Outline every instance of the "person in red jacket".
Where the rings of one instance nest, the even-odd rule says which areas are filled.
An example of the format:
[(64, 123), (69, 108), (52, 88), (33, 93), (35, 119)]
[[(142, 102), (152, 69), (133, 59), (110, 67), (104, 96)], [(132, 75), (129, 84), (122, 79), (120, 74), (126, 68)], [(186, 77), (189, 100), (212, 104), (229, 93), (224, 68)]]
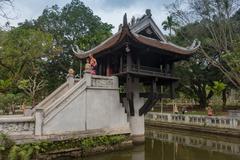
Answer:
[(207, 112), (208, 116), (213, 116), (213, 109), (211, 107), (207, 107)]
[(92, 70), (91, 74), (95, 74), (94, 75), (96, 74), (96, 70), (97, 62), (95, 58), (91, 55), (89, 55), (90, 63), (91, 67), (92, 65)]

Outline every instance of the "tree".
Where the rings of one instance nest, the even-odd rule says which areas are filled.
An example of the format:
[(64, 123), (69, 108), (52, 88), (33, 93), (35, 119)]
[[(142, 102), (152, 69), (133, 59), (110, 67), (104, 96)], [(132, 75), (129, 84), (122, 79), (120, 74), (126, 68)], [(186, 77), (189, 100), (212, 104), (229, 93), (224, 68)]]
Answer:
[(10, 79), (14, 82), (16, 82), (21, 79), (30, 74), (31, 74), (31, 70), (36, 63), (44, 62), (44, 58), (45, 58), (51, 54), (53, 40), (51, 35), (43, 32), (31, 29), (29, 29), (15, 28), (6, 34), (1, 42), (0, 59), (0, 66), (4, 68), (7, 72), (4, 77)]
[[(199, 51), (194, 54), (190, 60), (185, 62), (182, 62), (176, 65), (176, 74), (181, 78), (179, 90), (189, 97), (194, 98), (199, 104), (201, 108), (205, 108), (214, 94), (214, 92), (207, 89), (207, 86), (213, 86), (215, 81), (224, 81), (222, 74), (215, 67), (211, 66), (205, 56), (203, 56)], [(196, 38), (200, 40), (202, 45), (209, 44), (208, 37), (208, 33), (205, 28), (200, 25), (198, 21), (194, 23), (189, 24), (180, 27), (176, 30), (175, 35), (171, 37), (171, 41), (180, 45), (186, 45), (190, 44), (189, 38), (191, 40)], [(207, 48), (210, 52), (213, 49)]]
[(164, 30), (169, 30), (169, 34), (171, 38), (172, 32), (172, 31), (174, 28), (179, 26), (178, 23), (177, 23), (174, 21), (172, 16), (167, 16), (167, 20), (163, 21), (162, 24)]
[[(232, 59), (223, 58), (227, 55), (233, 56), (238, 59), (237, 61), (239, 62), (239, 56), (236, 56), (237, 51), (236, 47), (239, 42), (239, 27), (237, 27), (236, 22), (232, 18), (236, 12), (239, 7), (239, 0), (220, 0), (216, 1), (208, 0), (186, 0), (185, 3), (178, 1), (174, 3), (170, 6), (170, 13), (183, 25), (191, 24), (197, 22), (203, 27), (208, 35), (204, 38), (209, 42), (201, 46), (200, 50), (210, 64), (219, 69), (236, 88), (240, 88), (240, 77), (239, 70), (235, 70), (231, 63)], [(182, 6), (185, 5), (185, 7)]]
[(50, 91), (55, 89), (58, 86), (65, 80), (66, 74), (69, 68), (73, 68), (78, 74), (79, 68), (79, 61), (73, 54), (70, 46), (75, 44), (79, 46), (83, 50), (87, 50), (97, 45), (107, 38), (111, 35), (111, 30), (113, 26), (109, 24), (101, 22), (101, 19), (97, 16), (93, 14), (92, 10), (88, 7), (84, 5), (84, 3), (78, 0), (72, 0), (72, 3), (67, 4), (62, 8), (56, 5), (45, 9), (42, 14), (37, 20), (24, 22), (21, 26), (27, 28), (35, 28), (39, 29), (44, 32), (49, 33), (53, 35), (54, 42), (57, 46), (61, 46), (63, 50), (60, 50), (58, 55), (53, 59), (49, 60), (44, 67), (45, 73), (44, 78), (49, 82), (47, 87)]
[(180, 62), (176, 67), (176, 74), (181, 78), (180, 81), (180, 86), (178, 90), (180, 91), (189, 97), (190, 97), (196, 100), (199, 104), (201, 108), (204, 108), (208, 106), (209, 101), (212, 97), (214, 95), (214, 91), (207, 89), (211, 86), (212, 88), (214, 85), (214, 81), (218, 80), (221, 77), (217, 74), (216, 69), (215, 69), (203, 63), (201, 58), (199, 58), (196, 54), (190, 61), (186, 62)]
[(32, 106), (36, 106), (35, 105), (36, 100), (35, 99), (38, 92), (44, 88), (46, 84), (45, 80), (41, 79), (40, 80), (38, 76), (39, 72), (35, 71), (34, 70), (33, 76), (29, 76), (28, 79), (25, 79), (18, 82), (18, 88), (23, 90), (27, 95), (28, 96), (30, 97)]
[[(0, 47), (1, 45), (0, 54), (0, 93), (3, 98), (0, 98), (0, 103), (5, 105), (5, 107), (14, 108), (11, 106), (16, 106), (16, 104), (22, 102), (16, 100), (19, 94), (22, 95), (22, 91), (18, 87), (18, 82), (23, 80), (28, 79), (29, 75), (34, 75), (33, 71), (36, 69), (38, 70), (40, 75), (44, 74), (42, 68), (47, 59), (50, 59), (54, 49), (53, 46), (53, 40), (51, 35), (47, 33), (44, 33), (38, 30), (21, 28), (22, 27), (18, 27), (8, 31), (1, 32), (0, 37)], [(29, 99), (29, 97), (25, 97), (21, 99)]]
[[(70, 66), (78, 70), (79, 68), (79, 62), (73, 54), (70, 46), (75, 44), (80, 46), (82, 50), (87, 50), (97, 45), (111, 35), (112, 25), (101, 22), (101, 20), (98, 16), (94, 15), (91, 9), (87, 7), (79, 0), (74, 0), (62, 8), (60, 8), (56, 5), (45, 9), (42, 14), (38, 19), (29, 21), (19, 24), (19, 26), (8, 31), (0, 30), (0, 92), (1, 96), (6, 97), (10, 94), (15, 96), (20, 93), (25, 93), (23, 99), (30, 100), (33, 105), (43, 97), (47, 95), (64, 81), (68, 70)], [(7, 104), (4, 100), (0, 98), (0, 104)], [(4, 98), (8, 100), (12, 98)]]
[(11, 93), (3, 94), (0, 93), (0, 109), (4, 112), (2, 113), (7, 114), (11, 111), (14, 115), (15, 111), (15, 109), (17, 105), (18, 104), (19, 104), (23, 103), (24, 99), (23, 96), (24, 98), (23, 94), (20, 93), (16, 94)]

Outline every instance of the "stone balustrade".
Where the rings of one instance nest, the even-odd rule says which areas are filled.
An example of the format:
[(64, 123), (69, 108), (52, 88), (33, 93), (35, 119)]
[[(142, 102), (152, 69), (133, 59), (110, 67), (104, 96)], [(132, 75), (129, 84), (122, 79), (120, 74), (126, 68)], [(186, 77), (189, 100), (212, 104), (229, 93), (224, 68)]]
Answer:
[(91, 77), (91, 87), (110, 88), (117, 88), (119, 87), (115, 85), (119, 82), (116, 83), (117, 79), (116, 77), (110, 77), (102, 76), (94, 75), (90, 75)]
[(240, 129), (240, 118), (236, 117), (220, 116), (213, 116), (195, 115), (191, 115), (177, 114), (161, 113), (153, 112), (149, 112), (145, 117), (146, 120), (156, 121), (165, 122), (175, 123), (186, 124), (204, 126), (214, 127), (225, 128)]
[(32, 116), (24, 116), (13, 115), (9, 116), (1, 116), (0, 119), (0, 132), (2, 132), (11, 135), (32, 135), (34, 134), (35, 124), (35, 118)]

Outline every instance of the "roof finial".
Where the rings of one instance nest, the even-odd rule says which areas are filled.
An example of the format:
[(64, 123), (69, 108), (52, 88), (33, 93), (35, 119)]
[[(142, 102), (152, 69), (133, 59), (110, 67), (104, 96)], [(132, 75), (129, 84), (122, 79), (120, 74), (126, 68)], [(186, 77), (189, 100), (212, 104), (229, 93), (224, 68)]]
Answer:
[(134, 16), (132, 16), (131, 23), (131, 25), (134, 25), (136, 22), (136, 20)]
[(127, 20), (127, 14), (125, 12), (123, 19), (123, 26), (127, 26), (128, 25)]
[(146, 9), (146, 11), (145, 12), (147, 16), (151, 17), (152, 16), (151, 11), (151, 9)]

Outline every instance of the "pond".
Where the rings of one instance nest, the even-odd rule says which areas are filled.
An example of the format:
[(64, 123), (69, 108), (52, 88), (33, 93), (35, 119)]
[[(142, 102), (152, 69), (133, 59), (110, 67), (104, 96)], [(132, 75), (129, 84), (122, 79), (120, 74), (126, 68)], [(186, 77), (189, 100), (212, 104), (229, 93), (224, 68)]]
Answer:
[[(85, 158), (85, 160), (240, 160), (240, 139), (236, 138), (232, 138), (200, 133), (183, 131), (151, 128), (146, 128), (146, 138), (145, 145), (136, 146), (131, 149), (123, 151), (104, 154), (102, 154)], [(81, 160), (79, 159), (73, 159), (69, 158), (68, 160)]]

